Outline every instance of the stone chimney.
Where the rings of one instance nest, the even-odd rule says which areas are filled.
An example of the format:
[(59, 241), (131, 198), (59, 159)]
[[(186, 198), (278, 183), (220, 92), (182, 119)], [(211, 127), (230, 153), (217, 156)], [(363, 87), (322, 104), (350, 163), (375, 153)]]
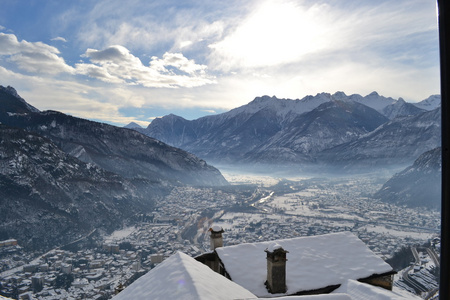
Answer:
[(265, 251), (267, 254), (267, 280), (265, 283), (267, 288), (269, 292), (273, 294), (280, 293), (284, 293), (287, 291), (286, 282), (286, 254), (288, 251), (284, 250), (280, 245), (276, 243), (272, 243)]
[(219, 247), (223, 247), (223, 239), (222, 234), (224, 231), (221, 226), (215, 225), (208, 230), (211, 232), (210, 239), (210, 246), (211, 250), (214, 250)]

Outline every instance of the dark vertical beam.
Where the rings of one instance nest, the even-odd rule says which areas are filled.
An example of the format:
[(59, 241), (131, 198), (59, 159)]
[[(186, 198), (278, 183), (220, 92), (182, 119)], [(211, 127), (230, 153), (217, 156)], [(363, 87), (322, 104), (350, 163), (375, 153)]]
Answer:
[(450, 203), (449, 199), (450, 177), (449, 169), (450, 165), (449, 156), (450, 145), (449, 144), (450, 140), (449, 136), (450, 130), (449, 126), (450, 84), (450, 69), (449, 65), (450, 61), (450, 42), (448, 37), (450, 34), (450, 1), (446, 0), (438, 0), (439, 43), (440, 47), (441, 93), (441, 101), (442, 139), (442, 181), (441, 226), (441, 256), (440, 269), (441, 273), (440, 278), (440, 299), (450, 299), (449, 261), (450, 247), (449, 243), (450, 223)]

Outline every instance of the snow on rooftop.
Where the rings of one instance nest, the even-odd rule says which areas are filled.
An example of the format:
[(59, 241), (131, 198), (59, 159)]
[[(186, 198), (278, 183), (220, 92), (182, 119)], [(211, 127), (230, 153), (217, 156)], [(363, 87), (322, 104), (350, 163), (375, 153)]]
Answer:
[(367, 284), (359, 282), (355, 280), (349, 280), (344, 283), (337, 289), (332, 293), (343, 293), (347, 294), (354, 300), (394, 300), (417, 299), (422, 299), (408, 292), (407, 295), (403, 295), (377, 287)]
[(214, 299), (257, 299), (257, 297), (242, 287), (219, 274), (214, 272), (210, 268), (181, 252), (178, 252), (171, 256), (156, 267), (140, 278), (113, 298), (115, 300), (144, 299), (187, 299), (199, 300)]
[(267, 249), (267, 251), (272, 252), (273, 252), (278, 249), (281, 249), (282, 247), (282, 246), (275, 242), (271, 242), (273, 243), (270, 243)]
[(283, 297), (267, 298), (259, 298), (257, 299), (274, 300), (353, 300), (349, 295), (345, 294), (320, 294), (322, 295), (317, 295), (297, 296), (287, 296)]
[(218, 225), (213, 225), (211, 229), (212, 231), (217, 232), (223, 231), (222, 227)]
[(257, 243), (250, 243), (218, 248), (215, 250), (219, 256), (232, 280), (245, 288), (259, 297), (269, 297), (273, 295), (268, 292), (264, 283), (267, 278), (267, 266), (265, 250), (274, 242), (282, 246), (284, 250), (288, 251), (287, 255), (286, 274), (287, 295), (303, 291), (307, 291), (344, 283), (349, 279), (359, 279), (368, 277), (375, 274), (381, 274), (392, 271), (391, 266), (374, 254), (363, 242), (350, 232), (342, 232), (323, 235), (280, 240)]

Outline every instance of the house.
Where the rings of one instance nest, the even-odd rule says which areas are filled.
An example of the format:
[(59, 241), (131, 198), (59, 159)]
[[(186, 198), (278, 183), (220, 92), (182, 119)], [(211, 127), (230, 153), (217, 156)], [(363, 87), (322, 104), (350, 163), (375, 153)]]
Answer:
[(224, 299), (321, 300), (392, 300), (421, 299), (409, 293), (401, 294), (389, 290), (392, 286), (392, 268), (380, 258), (370, 251), (364, 243), (352, 234), (347, 232), (258, 243), (250, 243), (224, 247), (221, 241), (223, 230), (214, 226), (211, 230), (212, 239), (211, 244), (215, 249), (194, 259), (181, 252), (174, 254), (124, 289), (112, 299), (114, 300), (137, 299)]
[(260, 298), (255, 295), (241, 286), (212, 270), (203, 264), (181, 252), (178, 252), (171, 256), (146, 274), (141, 277), (114, 297), (113, 300), (137, 299), (162, 299), (166, 300), (177, 299), (194, 300), (211, 299), (226, 300), (237, 299), (294, 300), (393, 300), (422, 299), (410, 294), (403, 295), (389, 291), (388, 290), (352, 280), (347, 280), (337, 289), (329, 294), (293, 296), (277, 295), (265, 298)]
[[(375, 254), (360, 240), (350, 232), (341, 232), (315, 236), (302, 237), (255, 243), (247, 243), (217, 248), (196, 258), (199, 261), (207, 265), (213, 270), (225, 276), (248, 290), (259, 297), (323, 294), (331, 292), (349, 280), (356, 280), (392, 290), (392, 285), (394, 272), (391, 266)], [(211, 239), (222, 239), (221, 234), (217, 234), (220, 228), (212, 228)], [(215, 242), (211, 241), (211, 246), (222, 242)]]

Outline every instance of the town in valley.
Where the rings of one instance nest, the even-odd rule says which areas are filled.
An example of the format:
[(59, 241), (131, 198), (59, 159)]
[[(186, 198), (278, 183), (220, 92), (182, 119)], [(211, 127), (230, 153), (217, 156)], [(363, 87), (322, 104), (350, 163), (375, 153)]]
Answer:
[(382, 202), (371, 197), (382, 185), (389, 176), (378, 173), (337, 177), (318, 177), (276, 178), (262, 175), (230, 173), (223, 173), (231, 186), (205, 188), (181, 186), (173, 188), (170, 194), (158, 201), (153, 213), (138, 215), (127, 227), (110, 234), (95, 231), (68, 245), (43, 253), (27, 252), (14, 239), (0, 246), (0, 294), (21, 299), (108, 299), (178, 250), (194, 257), (210, 250), (209, 230), (214, 224), (224, 228), (224, 246), (237, 244), (325, 234), (333, 232), (350, 231), (364, 241), (373, 252), (388, 261), (394, 259), (397, 253), (408, 252), (412, 259), (404, 264), (395, 277), (394, 289), (403, 289), (423, 297), (430, 297), (438, 288), (437, 280), (440, 222), (440, 211), (423, 208), (410, 208)]

